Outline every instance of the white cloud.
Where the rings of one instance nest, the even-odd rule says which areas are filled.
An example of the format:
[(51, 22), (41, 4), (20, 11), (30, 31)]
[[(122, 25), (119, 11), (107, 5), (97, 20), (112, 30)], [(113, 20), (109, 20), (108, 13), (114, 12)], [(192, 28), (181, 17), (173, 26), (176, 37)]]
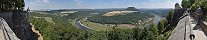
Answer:
[(26, 1), (25, 5), (26, 3), (25, 10), (28, 6), (30, 9), (36, 9), (34, 10), (39, 9), (45, 9), (53, 7), (55, 5), (51, 5), (54, 3), (50, 1), (52, 0), (24, 0)]
[(53, 3), (51, 1), (47, 0), (36, 0), (33, 2), (42, 3)]
[(135, 4), (137, 6), (135, 7), (142, 8), (174, 8), (175, 3), (181, 3), (181, 0), (160, 0), (162, 1), (155, 0), (151, 0), (148, 2), (139, 3)]
[(42, 0), (43, 3), (52, 3), (48, 0)]

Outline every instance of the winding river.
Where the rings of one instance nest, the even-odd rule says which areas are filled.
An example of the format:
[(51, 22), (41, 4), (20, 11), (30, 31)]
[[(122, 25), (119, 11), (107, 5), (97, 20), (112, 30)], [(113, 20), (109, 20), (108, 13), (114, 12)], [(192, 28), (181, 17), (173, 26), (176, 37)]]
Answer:
[(79, 29), (83, 30), (87, 29), (86, 26), (85, 26), (80, 23), (80, 19), (77, 19), (75, 23), (76, 26), (80, 28)]
[(154, 16), (156, 17), (153, 21), (153, 22), (156, 26), (162, 18), (160, 16), (156, 15)]
[[(76, 26), (80, 28), (79, 29), (83, 30), (88, 29), (90, 28), (88, 28), (84, 25), (80, 23), (80, 19), (82, 18), (78, 19), (77, 19), (75, 23)], [(154, 16), (157, 18), (153, 19), (153, 22), (156, 26), (158, 24), (161, 19), (161, 17), (157, 15)], [(146, 26), (149, 27), (151, 25), (149, 24)]]

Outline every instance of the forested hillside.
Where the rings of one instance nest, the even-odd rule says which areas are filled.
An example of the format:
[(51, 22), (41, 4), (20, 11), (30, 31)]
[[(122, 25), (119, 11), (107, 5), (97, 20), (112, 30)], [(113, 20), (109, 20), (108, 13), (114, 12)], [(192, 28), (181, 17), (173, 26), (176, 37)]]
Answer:
[[(201, 18), (200, 20), (207, 21), (206, 19), (207, 17), (206, 18), (207, 14), (207, 0), (192, 0), (188, 1), (184, 0), (182, 2), (183, 7), (185, 7), (186, 5), (186, 7), (191, 9), (191, 12), (195, 12), (199, 7), (201, 8), (203, 13), (202, 14), (201, 16), (200, 14)], [(189, 4), (184, 4), (187, 3)]]
[[(44, 14), (32, 12), (30, 15), (30, 19), (32, 23), (40, 32), (45, 40), (167, 40), (169, 36), (170, 36), (172, 31), (175, 27), (175, 25), (172, 25), (173, 18), (174, 14), (174, 10), (170, 10), (170, 11), (165, 14), (167, 14), (166, 18), (162, 18), (158, 24), (158, 25), (153, 24), (153, 22), (149, 22), (148, 24), (150, 25), (145, 24), (143, 24), (148, 26), (136, 26), (135, 28), (129, 29), (118, 29), (112, 28), (112, 30), (108, 31), (101, 31), (85, 30), (80, 30), (79, 28), (72, 24), (74, 22), (71, 22), (67, 19), (77, 19), (85, 17), (87, 17), (89, 21), (98, 23), (107, 24), (123, 24), (138, 23), (140, 19), (141, 20), (145, 20), (149, 18), (154, 17), (154, 16), (149, 13), (147, 13), (147, 11), (143, 13), (138, 12), (126, 14), (121, 15), (109, 16), (101, 16), (105, 13), (114, 10), (108, 10), (102, 11), (99, 9), (100, 10), (92, 11), (80, 11), (76, 13), (70, 14), (67, 16), (62, 17), (59, 15), (50, 14), (48, 11), (48, 14)], [(49, 21), (45, 19), (45, 17), (48, 18), (48, 17), (52, 18), (52, 22), (53, 20), (55, 24), (48, 22)], [(100, 13), (96, 15), (91, 15), (91, 13)], [(162, 14), (162, 12), (165, 13), (166, 11), (166, 10), (164, 11), (160, 11)], [(77, 11), (76, 9), (75, 11)]]
[(88, 17), (88, 20), (92, 22), (104, 24), (125, 24), (136, 23), (140, 22), (137, 20), (148, 20), (146, 19), (151, 18), (154, 16), (146, 13), (135, 12), (135, 13), (124, 14), (122, 15), (108, 16), (99, 16), (101, 15), (96, 16)]
[[(60, 39), (58, 40), (62, 39), (66, 39), (64, 40), (69, 39), (73, 38), (71, 37), (76, 37), (76, 33), (79, 33), (79, 31), (76, 27), (71, 24), (70, 23), (66, 18), (61, 18), (60, 16), (47, 14), (32, 13), (30, 15), (30, 19), (31, 23), (36, 27), (34, 28), (38, 28), (35, 30), (39, 30), (41, 34), (42, 34), (44, 39), (47, 40), (55, 40)], [(55, 24), (50, 23), (46, 21), (44, 17), (51, 17), (52, 19), (55, 23)], [(41, 18), (35, 18), (37, 17), (43, 17)]]
[[(98, 31), (86, 30), (82, 30), (78, 29), (78, 27), (73, 26), (69, 21), (67, 17), (62, 17), (58, 15), (48, 14), (42, 14), (33, 12), (31, 13), (30, 14), (30, 20), (31, 22), (35, 27), (37, 31), (38, 29), (43, 36), (44, 40), (70, 40), (68, 39), (73, 40), (166, 40), (169, 36), (171, 31), (164, 31), (169, 27), (163, 28), (162, 22), (159, 28), (158, 26), (157, 26), (152, 23), (148, 26), (150, 26), (149, 28), (144, 26), (136, 26), (135, 28), (131, 29), (124, 29), (126, 30), (120, 29), (114, 29), (110, 31)], [(142, 17), (145, 18), (147, 16), (152, 17), (152, 15), (150, 15), (142, 13), (130, 13), (132, 14), (127, 14), (129, 17), (123, 15), (117, 16), (114, 18), (116, 19), (116, 17), (126, 18), (124, 19), (130, 20), (134, 22), (137, 20), (132, 18), (134, 18), (141, 19), (138, 17)], [(48, 17), (52, 18), (52, 20), (56, 23), (54, 24), (49, 22), (44, 18), (48, 18)], [(140, 27), (145, 27), (143, 28), (138, 28)], [(118, 19), (120, 18), (117, 18), (117, 20)], [(133, 19), (128, 19), (131, 18)], [(109, 18), (108, 16), (107, 18)], [(163, 30), (160, 30), (161, 29)]]
[(159, 9), (140, 9), (140, 11), (141, 11), (152, 14), (158, 15), (162, 17), (166, 17), (167, 16), (169, 11), (174, 9), (166, 8), (162, 8), (164, 9), (161, 8)]

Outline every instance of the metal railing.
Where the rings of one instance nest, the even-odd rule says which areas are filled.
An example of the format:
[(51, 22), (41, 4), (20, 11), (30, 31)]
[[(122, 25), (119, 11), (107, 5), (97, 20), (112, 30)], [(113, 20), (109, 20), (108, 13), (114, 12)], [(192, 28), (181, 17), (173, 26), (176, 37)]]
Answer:
[(190, 35), (189, 36), (190, 40), (194, 40), (195, 39), (195, 35), (194, 35), (192, 27), (191, 29), (191, 24), (190, 17), (191, 17), (190, 13), (186, 10), (186, 11), (183, 16), (182, 16), (178, 19), (181, 19), (187, 16), (187, 18), (185, 20), (185, 24), (184, 29), (185, 27), (184, 32), (184, 40), (188, 39), (187, 38), (186, 35), (187, 37), (187, 26), (190, 27)]

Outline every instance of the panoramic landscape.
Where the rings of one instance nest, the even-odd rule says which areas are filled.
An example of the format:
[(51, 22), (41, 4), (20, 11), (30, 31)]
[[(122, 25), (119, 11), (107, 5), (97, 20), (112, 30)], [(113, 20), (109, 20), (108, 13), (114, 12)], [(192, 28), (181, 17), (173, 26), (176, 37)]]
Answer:
[(0, 39), (5, 40), (207, 40), (207, 0), (0, 0)]

